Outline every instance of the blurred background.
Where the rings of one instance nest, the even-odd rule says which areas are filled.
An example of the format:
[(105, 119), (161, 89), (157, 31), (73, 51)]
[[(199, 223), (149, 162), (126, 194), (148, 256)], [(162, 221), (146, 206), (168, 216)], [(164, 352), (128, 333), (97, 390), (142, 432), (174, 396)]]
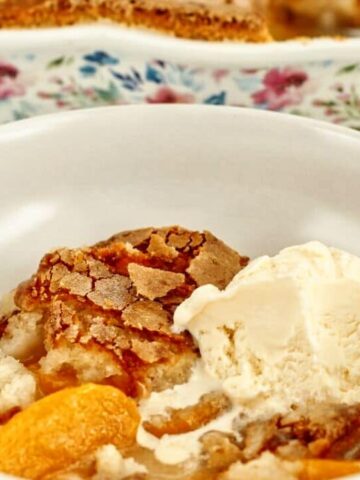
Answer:
[(356, 129), (360, 129), (360, 41), (358, 37), (360, 21), (360, 0), (0, 0), (0, 124), (46, 113), (107, 105), (173, 103), (193, 103), (258, 108), (316, 118)]

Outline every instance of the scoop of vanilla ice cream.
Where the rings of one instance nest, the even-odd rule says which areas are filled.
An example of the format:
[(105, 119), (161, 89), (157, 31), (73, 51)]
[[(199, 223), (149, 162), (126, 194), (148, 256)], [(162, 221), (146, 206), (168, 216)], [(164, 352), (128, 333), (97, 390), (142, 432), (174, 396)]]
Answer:
[(315, 401), (338, 401), (350, 403), (360, 400), (360, 258), (317, 242), (311, 242), (303, 245), (286, 248), (272, 258), (264, 256), (253, 261), (244, 269), (238, 273), (223, 292), (210, 285), (199, 287), (175, 312), (175, 328), (189, 330), (198, 343), (207, 372), (222, 382), (222, 387), (234, 401), (252, 410), (256, 405), (258, 414), (286, 411), (291, 405), (302, 405)]

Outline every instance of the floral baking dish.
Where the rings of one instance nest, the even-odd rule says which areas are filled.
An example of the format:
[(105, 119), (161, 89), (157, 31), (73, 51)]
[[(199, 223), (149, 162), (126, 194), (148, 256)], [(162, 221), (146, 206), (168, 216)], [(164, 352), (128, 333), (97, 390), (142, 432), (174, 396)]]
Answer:
[(249, 107), (290, 113), (324, 120), (360, 129), (360, 39), (309, 39), (263, 44), (217, 43), (178, 39), (159, 34), (106, 24), (56, 29), (28, 30), (0, 30), (0, 122), (7, 122), (45, 113), (104, 105), (144, 103), (192, 103)]

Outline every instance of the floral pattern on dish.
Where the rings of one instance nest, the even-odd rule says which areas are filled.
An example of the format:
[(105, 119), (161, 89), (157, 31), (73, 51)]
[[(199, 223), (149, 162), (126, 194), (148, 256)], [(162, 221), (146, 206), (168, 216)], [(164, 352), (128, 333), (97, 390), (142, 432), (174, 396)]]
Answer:
[(252, 94), (252, 98), (255, 105), (263, 105), (272, 110), (280, 110), (289, 106), (301, 104), (304, 98), (305, 94), (304, 86), (308, 83), (309, 77), (305, 71), (301, 70), (297, 70), (290, 68), (281, 69), (275, 68), (270, 70), (264, 75), (263, 82), (264, 88)]
[(8, 63), (0, 61), (0, 101), (5, 100), (12, 97), (16, 97), (25, 95), (26, 91), (25, 85), (19, 80), (19, 71), (15, 65)]
[(332, 61), (254, 69), (229, 68), (225, 69), (190, 66), (162, 60), (128, 58), (117, 51), (107, 52), (100, 50), (78, 52), (70, 56), (60, 56), (53, 58), (41, 53), (9, 56), (3, 55), (0, 59), (0, 122), (3, 123), (46, 113), (99, 106), (144, 103), (192, 103), (249, 107), (289, 113), (325, 120), (360, 130), (360, 63), (342, 64)]

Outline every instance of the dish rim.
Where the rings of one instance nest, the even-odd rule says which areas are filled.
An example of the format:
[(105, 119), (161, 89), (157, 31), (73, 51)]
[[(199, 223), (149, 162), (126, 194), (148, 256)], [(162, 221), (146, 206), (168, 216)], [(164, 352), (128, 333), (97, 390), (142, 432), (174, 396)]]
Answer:
[(233, 66), (246, 68), (250, 66), (258, 68), (274, 65), (316, 62), (329, 60), (342, 61), (353, 60), (360, 54), (360, 38), (345, 38), (341, 39), (331, 38), (303, 39), (260, 44), (223, 41), (225, 42), (213, 42), (199, 41), (177, 38), (168, 35), (139, 28), (131, 28), (120, 25), (101, 23), (57, 28), (23, 29), (0, 29), (0, 48), (10, 55), (21, 52), (28, 53), (41, 53), (49, 51), (63, 53), (73, 53), (75, 48), (89, 50), (92, 45), (111, 50), (120, 48), (140, 57), (153, 57), (156, 51), (156, 58), (165, 59), (187, 64), (192, 63), (216, 68)]
[(111, 105), (44, 114), (0, 125), (0, 142), (8, 139), (13, 142), (18, 137), (25, 135), (35, 135), (41, 132), (43, 133), (50, 128), (52, 129), (58, 125), (62, 125), (68, 121), (78, 121), (83, 120), (87, 117), (99, 117), (105, 113), (113, 114), (117, 111), (126, 116), (126, 109), (138, 110), (138, 116), (143, 111), (155, 111), (162, 115), (167, 111), (171, 117), (176, 116), (177, 111), (187, 111), (195, 113), (201, 112), (201, 119), (208, 112), (215, 112), (223, 114), (244, 117), (254, 117), (264, 122), (265, 118), (281, 124), (287, 123), (293, 124), (294, 128), (300, 127), (334, 133), (360, 142), (360, 131), (343, 126), (330, 123), (324, 121), (281, 112), (257, 109), (246, 107), (238, 107), (222, 105), (186, 104), (128, 104), (124, 105)]

